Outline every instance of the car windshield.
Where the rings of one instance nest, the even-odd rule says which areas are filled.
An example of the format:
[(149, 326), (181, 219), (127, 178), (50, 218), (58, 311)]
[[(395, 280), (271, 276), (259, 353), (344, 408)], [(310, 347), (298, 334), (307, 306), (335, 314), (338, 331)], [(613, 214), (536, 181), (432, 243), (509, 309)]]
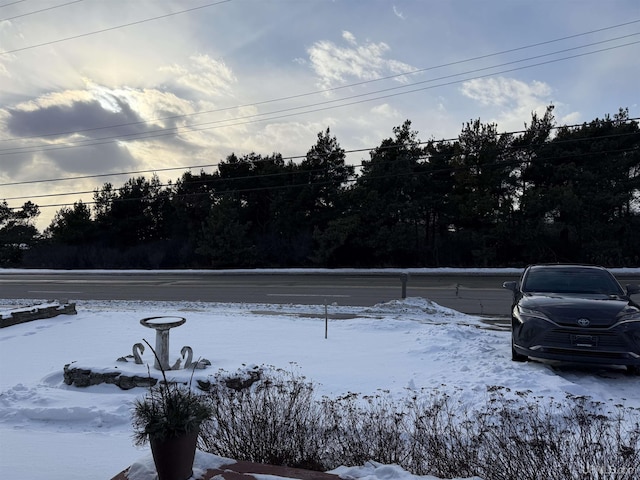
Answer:
[(597, 269), (574, 268), (570, 269), (548, 268), (550, 269), (538, 268), (534, 268), (529, 271), (526, 277), (523, 287), (523, 291), (528, 292), (538, 292), (561, 293), (586, 294), (624, 295), (615, 279), (605, 271)]

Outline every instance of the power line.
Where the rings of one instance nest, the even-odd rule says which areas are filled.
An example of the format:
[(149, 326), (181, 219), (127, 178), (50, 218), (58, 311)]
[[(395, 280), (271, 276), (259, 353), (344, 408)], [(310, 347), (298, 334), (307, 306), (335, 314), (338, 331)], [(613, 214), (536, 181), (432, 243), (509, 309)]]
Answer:
[[(227, 107), (188, 114), (168, 116), (144, 121), (130, 122), (70, 131), (45, 134), (27, 137), (17, 137), (0, 140), (2, 142), (54, 136), (60, 136), (121, 127), (138, 125), (167, 120), (171, 120), (196, 116), (273, 103), (326, 93), (405, 76), (466, 63), (549, 44), (634, 24), (640, 23), (640, 19), (568, 36), (493, 53), (462, 60), (419, 69), (402, 73), (336, 87), (277, 98), (248, 104), (243, 104)], [(429, 80), (429, 82), (489, 69), (561, 53), (634, 36), (639, 33), (627, 35), (567, 49), (492, 66)], [(393, 88), (409, 88), (406, 85)], [(364, 95), (372, 95), (377, 92), (372, 92)], [(420, 84), (426, 82), (418, 82), (410, 85)], [(102, 137), (106, 138), (120, 138), (118, 137)], [(35, 146), (21, 148), (35, 148)], [(343, 101), (339, 99), (332, 102)], [(351, 96), (346, 99), (355, 98)]]
[[(269, 174), (222, 178), (211, 178), (189, 182), (190, 187), (198, 184), (221, 183), (248, 180), (262, 180), (266, 178), (302, 176), (325, 171), (325, 169), (312, 169), (299, 171), (287, 171)], [(215, 191), (216, 196), (234, 192), (241, 193), (245, 192), (286, 188), (295, 188), (308, 185), (308, 182), (303, 183), (229, 190), (225, 191)], [(88, 194), (96, 191), (81, 191), (6, 198), (5, 200), (18, 200)], [(523, 163), (521, 157), (511, 161), (482, 164), (485, 169), (494, 166), (504, 167), (511, 165), (518, 165)], [(592, 151), (570, 155), (564, 155), (560, 157), (544, 157), (547, 161), (557, 159), (575, 159), (593, 155)], [(554, 141), (553, 145), (558, 146), (580, 142), (594, 141), (591, 137)], [(397, 144), (386, 147), (381, 146), (348, 151), (341, 150), (345, 154), (357, 151), (370, 151), (374, 149), (391, 150), (398, 148)], [(452, 166), (441, 170), (424, 172), (430, 174), (452, 172), (464, 170), (466, 166), (456, 167)], [(638, 134), (638, 132), (607, 135), (597, 137), (598, 140), (618, 138)], [(597, 154), (620, 154), (634, 151), (635, 147), (624, 149), (610, 150), (599, 152)], [(172, 198), (177, 198), (193, 196), (210, 195), (211, 192), (196, 192), (198, 193), (173, 194)], [(436, 144), (457, 141), (457, 139), (416, 142), (417, 146), (429, 144)], [(39, 206), (39, 208), (47, 208), (73, 205), (65, 202), (64, 204), (51, 204)], [(118, 201), (149, 200), (153, 197), (139, 197), (128, 199), (114, 199)], [(513, 131), (498, 134), (498, 136), (511, 135), (523, 133), (527, 131)], [(415, 172), (390, 175), (383, 178), (390, 178), (416, 174)], [(580, 127), (580, 125), (550, 127), (553, 130)], [(510, 146), (508, 150), (519, 151), (526, 147), (525, 145)], [(414, 157), (418, 160), (430, 159), (430, 154), (424, 154)], [(291, 157), (278, 157), (283, 160), (307, 157), (302, 155)], [(158, 189), (172, 186), (172, 184), (157, 184)], [(260, 160), (265, 162), (273, 161), (273, 158), (267, 157)], [(363, 167), (364, 163), (359, 165), (348, 165), (356, 169)], [(126, 186), (112, 190), (118, 192), (126, 189)], [(95, 201), (83, 202), (86, 205), (96, 204)], [(371, 176), (366, 179), (376, 179), (384, 177)], [(359, 177), (354, 177), (349, 183), (356, 182)], [(320, 182), (313, 185), (328, 184), (332, 182)], [(155, 172), (153, 169), (143, 173)], [(634, 121), (639, 119), (628, 119), (628, 121)]]
[(19, 48), (0, 52), (0, 55), (4, 55), (23, 51), (40, 47), (54, 44), (76, 39), (91, 36), (97, 34), (137, 25), (165, 18), (195, 11), (225, 3), (231, 2), (233, 0), (220, 0), (220, 1), (167, 14), (162, 15), (141, 20), (89, 32), (68, 37)]
[[(397, 90), (405, 89), (433, 82), (493, 69), (562, 53), (639, 35), (640, 33), (635, 33), (616, 38), (550, 53), (513, 61), (460, 73), (448, 75), (407, 85), (391, 87), (373, 92), (354, 95), (346, 97), (268, 112), (227, 119), (201, 123), (185, 127), (173, 127), (165, 129), (159, 129), (142, 133), (136, 133), (92, 139), (58, 145), (47, 144), (38, 146), (17, 147), (0, 149), (0, 155), (12, 155), (101, 145), (122, 141), (125, 137), (134, 140), (140, 140), (177, 135), (182, 132), (199, 132), (219, 128), (242, 125), (266, 121), (271, 121), (294, 116), (350, 106), (389, 98), (468, 81), (526, 69), (603, 52), (638, 44), (640, 41), (636, 41), (592, 51), (582, 53), (482, 75), (460, 79), (438, 84), (399, 92)], [(387, 92), (396, 92), (369, 98), (362, 98)], [(351, 102), (343, 103), (347, 100), (355, 100)], [(300, 112), (304, 109), (311, 109)]]
[[(547, 54), (530, 57), (523, 59), (483, 68), (472, 70), (458, 74), (446, 76), (414, 83), (410, 85), (390, 88), (364, 94), (345, 97), (341, 99), (317, 103), (288, 109), (278, 110), (262, 114), (236, 118), (224, 121), (225, 122), (237, 121), (299, 110), (328, 105), (335, 103), (367, 96), (409, 88), (422, 84), (473, 73), (498, 68), (502, 66), (519, 63), (560, 53), (596, 45), (638, 35), (637, 33), (584, 45)], [(384, 80), (413, 74), (444, 67), (503, 54), (552, 43), (593, 33), (620, 27), (640, 22), (640, 20), (636, 20), (613, 26), (594, 30), (561, 38), (562, 39), (551, 40), (527, 46), (520, 47), (496, 53), (480, 56), (474, 58), (426, 68), (385, 77), (338, 87), (271, 100), (250, 104), (249, 105), (258, 105), (307, 96), (330, 91), (337, 90)], [(476, 78), (480, 78), (523, 69), (583, 56), (632, 45), (636, 44), (640, 42), (632, 42), (626, 44), (562, 58), (523, 67), (465, 79), (413, 90), (405, 92), (401, 92), (390, 95), (386, 95), (336, 106), (309, 110), (304, 112), (267, 118), (243, 123), (251, 123), (257, 121), (263, 121), (289, 117), (293, 115), (304, 114), (325, 110), (332, 108), (338, 108), (364, 102), (367, 102), (415, 92), (437, 87), (470, 80)], [(110, 174), (103, 174), (43, 180), (20, 182), (15, 182), (4, 184), (0, 184), (0, 186), (16, 185), (86, 178), (95, 178), (119, 175), (127, 175), (151, 172), (168, 171), (186, 168), (204, 168), (217, 166), (217, 164), (208, 164), (189, 167), (178, 167), (162, 169), (145, 170)], [(145, 20), (117, 27), (112, 27), (111, 29), (123, 27), (181, 13), (227, 2), (232, 0), (227, 0), (215, 3)], [(135, 139), (153, 138), (159, 136), (174, 135), (179, 133), (179, 128), (173, 129), (162, 129), (148, 133), (164, 132), (163, 135), (150, 135)], [(214, 110), (207, 112), (199, 112), (194, 114), (165, 117), (165, 119), (185, 117), (210, 113), (242, 107), (243, 105), (218, 110)], [(108, 142), (99, 142), (101, 143), (71, 144), (57, 148), (72, 148), (86, 146), (99, 145)], [(92, 130), (97, 130), (109, 128), (113, 128), (114, 126), (99, 127), (83, 130), (76, 130), (75, 133), (79, 133)], [(221, 120), (216, 122), (208, 122), (195, 125), (196, 127), (206, 125), (223, 123)], [(148, 123), (144, 121), (117, 125), (114, 127)], [(203, 128), (198, 129), (190, 127), (187, 131), (191, 131), (196, 132), (209, 129)], [(234, 123), (236, 124), (208, 127), (211, 128), (220, 128), (233, 125), (244, 124), (242, 123)], [(76, 0), (53, 8), (80, 2), (81, 0)], [(368, 149), (359, 149), (346, 152), (349, 153), (370, 150)], [(31, 153), (27, 151), (19, 152), (0, 153), (0, 154)], [(107, 140), (120, 137), (105, 137), (97, 140)], [(64, 41), (75, 37), (71, 37), (67, 39), (63, 39), (47, 43), (56, 43), (59, 41)], [(286, 158), (301, 158), (305, 156), (298, 156), (296, 157), (283, 157)], [(85, 192), (74, 192), (68, 195), (84, 193)], [(100, 33), (107, 30), (102, 30), (91, 33)], [(33, 146), (24, 148), (37, 148)], [(59, 134), (47, 134), (50, 135), (61, 135)], [(89, 142), (95, 142), (95, 140), (90, 140)], [(44, 152), (48, 149), (42, 149)], [(88, 35), (87, 33), (80, 36)]]
[(15, 19), (40, 13), (56, 9), (73, 4), (82, 2), (85, 0), (74, 0), (69, 2), (45, 8), (22, 14), (16, 15), (15, 16), (2, 19), (0, 19), (0, 22), (7, 21), (15, 20)]
[[(134, 175), (172, 171), (179, 170), (188, 170), (208, 168), (216, 168), (221, 164), (219, 163), (192, 165), (188, 165), (158, 169), (157, 168), (151, 169), (108, 173), (44, 179), (0, 183), (0, 187), (69, 181), (73, 181), (117, 176)], [(346, 155), (349, 154), (366, 152), (386, 147), (375, 146), (348, 150), (343, 149), (339, 150)], [(448, 143), (457, 141), (459, 137), (446, 139), (434, 140), (417, 142), (417, 145)], [(281, 156), (282, 160), (287, 160), (291, 161), (306, 158), (308, 154), (300, 155)], [(636, 133), (630, 133), (626, 134), (619, 134), (600, 136), (599, 139), (605, 139), (618, 138), (634, 134)], [(563, 128), (577, 128), (582, 127), (582, 124), (574, 124), (570, 125), (554, 126), (550, 130), (557, 130)], [(528, 130), (517, 130), (515, 131), (498, 133), (498, 136), (524, 134)], [(640, 121), (640, 116), (626, 119), (626, 123)], [(70, 192), (63, 195), (70, 195), (85, 192)], [(556, 141), (555, 145), (565, 143), (564, 141)], [(566, 140), (566, 142), (576, 142), (576, 139)], [(579, 141), (588, 141), (592, 139), (586, 138)], [(387, 149), (392, 149), (396, 146), (391, 146)], [(22, 198), (30, 198), (28, 197), (18, 197), (15, 199)], [(263, 161), (268, 161), (271, 159), (267, 158)]]
[[(223, 190), (212, 192), (194, 192), (179, 194), (174, 193), (169, 198), (174, 199), (195, 198), (209, 196), (213, 193), (218, 196), (232, 194), (279, 190), (304, 187), (309, 186), (308, 182), (302, 183), (253, 187)], [(400, 173), (368, 176), (366, 180), (376, 180), (397, 178), (410, 176), (415, 177), (446, 173), (453, 173), (467, 169), (466, 165), (452, 166), (430, 171), (425, 170), (421, 172), (412, 171)], [(146, 197), (126, 198), (117, 198), (111, 199), (111, 202), (122, 203), (155, 200), (154, 196), (144, 196)], [(519, 165), (523, 163), (521, 159), (517, 159), (509, 162), (493, 163), (482, 164), (482, 168), (490, 168), (496, 166), (505, 167)], [(547, 160), (562, 159), (570, 158), (575, 159), (582, 157), (593, 156), (593, 152), (587, 152), (568, 156), (544, 158)], [(70, 203), (39, 205), (38, 208), (43, 208), (66, 207), (73, 206), (76, 202)], [(253, 177), (245, 177), (222, 179), (218, 179), (219, 182), (225, 181), (253, 179), (259, 179), (263, 176), (255, 176)], [(615, 153), (619, 154), (634, 151), (634, 147), (629, 149), (615, 150), (598, 153), (602, 154)], [(362, 177), (354, 177), (343, 182), (346, 184), (352, 184), (357, 182)], [(331, 185), (332, 181), (325, 182), (317, 182), (312, 185), (316, 186)], [(98, 203), (97, 201), (80, 201), (85, 205), (94, 205)], [(281, 175), (291, 175), (291, 172)], [(299, 172), (301, 175), (309, 172)], [(122, 189), (116, 189), (114, 192), (120, 191)], [(18, 209), (13, 206), (13, 210)]]
[(88, 179), (117, 176), (144, 174), (142, 173), (162, 172), (176, 170), (199, 168), (204, 168), (215, 167), (219, 164), (207, 164), (203, 165), (186, 166), (157, 169), (144, 170), (110, 173), (87, 175), (68, 177), (35, 180), (14, 182), (9, 182), (0, 184), (0, 187), (42, 183), (49, 183), (54, 182), (75, 180)]
[(24, 2), (25, 0), (17, 0), (6, 4), (0, 5), (0, 8), (8, 7), (9, 6)]

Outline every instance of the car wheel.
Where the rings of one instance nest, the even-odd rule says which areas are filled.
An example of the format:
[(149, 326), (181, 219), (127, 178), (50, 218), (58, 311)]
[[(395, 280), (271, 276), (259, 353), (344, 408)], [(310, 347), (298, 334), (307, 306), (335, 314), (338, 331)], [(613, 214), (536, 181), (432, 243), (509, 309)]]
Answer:
[(530, 359), (525, 355), (519, 354), (515, 349), (513, 346), (513, 341), (512, 344), (512, 349), (511, 347), (512, 355), (512, 361), (519, 362), (526, 362)]
[(640, 376), (640, 366), (632, 365), (628, 365), (627, 368), (627, 372), (629, 375), (636, 376)]

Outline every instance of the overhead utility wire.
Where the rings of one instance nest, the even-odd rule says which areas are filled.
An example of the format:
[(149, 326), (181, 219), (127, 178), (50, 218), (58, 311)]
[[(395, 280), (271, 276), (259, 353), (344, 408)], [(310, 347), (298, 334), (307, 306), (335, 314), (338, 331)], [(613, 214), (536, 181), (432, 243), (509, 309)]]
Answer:
[[(180, 118), (188, 118), (194, 116), (220, 112), (252, 106), (257, 106), (331, 92), (400, 77), (475, 61), (505, 54), (532, 48), (592, 34), (633, 24), (640, 23), (640, 19), (628, 22), (577, 34), (497, 52), (452, 62), (373, 79), (330, 88), (272, 99), (248, 104), (244, 104), (188, 114), (176, 115), (152, 119), (144, 121), (131, 122), (64, 132), (60, 132), (27, 137), (18, 137), (22, 140), (32, 138), (39, 138), (51, 136), (59, 136), (120, 127), (144, 124), (156, 121), (170, 120)], [(615, 40), (611, 39), (587, 45), (589, 46)], [(19, 138), (1, 139), (0, 142), (4, 142), (18, 139)], [(570, 50), (559, 50), (557, 53)], [(627, 37), (623, 36), (618, 39)]]
[[(431, 171), (413, 172), (415, 171), (397, 173), (390, 175), (386, 174), (367, 177), (368, 180), (374, 180), (405, 177), (407, 176), (418, 177), (426, 175), (430, 175), (446, 173), (453, 173), (464, 170), (469, 166), (462, 165), (460, 166), (452, 166)], [(277, 185), (223, 190), (214, 192), (218, 195), (223, 195), (231, 193), (243, 193), (287, 189), (309, 186), (308, 182), (295, 184)], [(175, 199), (186, 198), (193, 198), (206, 196), (210, 196), (212, 192), (190, 192), (192, 193), (174, 194), (171, 198)], [(111, 203), (115, 202), (120, 203), (153, 200), (153, 196), (146, 196), (144, 197), (111, 199)], [(518, 165), (523, 161), (518, 159), (509, 162), (485, 164), (483, 167)], [(38, 205), (38, 208), (66, 207), (73, 206), (76, 202), (74, 204), (68, 203)], [(590, 151), (573, 155), (569, 158), (576, 158), (593, 155)], [(614, 150), (603, 153), (624, 153), (635, 150), (632, 148), (628, 149)], [(313, 183), (313, 185), (318, 186), (326, 185), (334, 183), (330, 181)], [(95, 201), (83, 201), (83, 205), (94, 205), (99, 202)], [(353, 178), (344, 182), (351, 184), (357, 182), (359, 178)], [(12, 207), (13, 211), (22, 207)], [(568, 158), (566, 157), (554, 157), (557, 158)]]
[(0, 22), (13, 20), (19, 18), (32, 15), (43, 12), (52, 10), (73, 4), (82, 2), (85, 0), (75, 0), (66, 3), (53, 6), (34, 11), (13, 16), (8, 18), (0, 19)]
[(161, 172), (187, 169), (202, 168), (217, 167), (218, 164), (207, 164), (203, 165), (186, 166), (157, 169), (143, 170), (123, 172), (87, 175), (48, 179), (14, 182), (4, 183), (0, 184), (0, 187), (7, 186), (13, 186), (40, 183), (46, 183), (63, 181), (87, 179), (116, 176), (131, 175), (156, 172)]
[[(191, 187), (208, 183), (242, 181), (252, 179), (269, 179), (288, 176), (288, 177), (297, 176), (307, 176), (311, 174), (323, 173), (327, 172), (327, 168), (317, 168), (301, 171), (288, 171), (257, 175), (250, 175), (226, 178), (217, 178), (189, 181), (188, 184)], [(80, 191), (33, 195), (3, 198), (3, 200), (20, 200), (36, 198), (61, 197), (65, 196), (91, 194), (95, 193), (96, 189), (88, 191)], [(164, 188), (178, 185), (170, 182), (168, 183), (161, 183), (153, 186)], [(124, 186), (111, 190), (114, 192), (118, 192), (128, 189)], [(351, 165), (355, 168), (360, 168), (364, 165)], [(265, 161), (272, 160), (264, 158)], [(419, 159), (423, 157), (416, 157)]]
[(110, 31), (141, 24), (152, 21), (191, 12), (225, 3), (231, 2), (233, 0), (220, 0), (220, 1), (167, 14), (162, 15), (141, 20), (103, 29), (76, 35), (56, 40), (49, 41), (29, 46), (0, 52), (0, 55), (14, 53), (31, 49), (72, 40)]
[[(640, 43), (637, 41), (583, 53), (491, 73), (409, 90), (363, 99), (362, 98), (434, 82), (471, 74), (558, 54), (612, 41), (639, 35), (640, 32), (612, 39), (550, 53), (490, 66), (413, 83), (409, 85), (391, 87), (373, 92), (366, 93), (300, 106), (228, 119), (205, 122), (188, 126), (154, 130), (142, 133), (135, 133), (91, 139), (57, 145), (46, 144), (37, 146), (16, 147), (0, 149), (0, 155), (10, 155), (93, 146), (118, 142), (126, 138), (133, 140), (141, 140), (166, 136), (178, 135), (182, 132), (199, 132), (207, 130), (280, 119), (298, 115), (319, 112), (389, 98), (462, 82), (535, 67), (633, 45)], [(326, 106), (352, 99), (362, 99), (331, 106)], [(312, 109), (299, 112), (304, 109)]]
[(2, 8), (17, 4), (25, 1), (27, 0), (19, 0), (5, 4), (0, 5), (0, 8)]
[[(213, 181), (239, 181), (299, 175), (303, 176), (312, 173), (323, 172), (327, 169), (313, 169), (296, 172), (282, 172), (270, 174), (244, 176), (220, 179), (213, 179)], [(73, 195), (83, 195), (95, 192), (91, 191), (79, 191), (4, 198), (4, 200), (20, 200), (36, 198), (59, 197)], [(386, 147), (382, 146), (342, 151), (344, 154), (356, 152), (379, 150), (392, 150), (398, 148), (395, 144)], [(592, 155), (591, 151), (572, 155), (565, 155), (561, 157), (545, 157), (546, 160), (561, 159), (572, 159)], [(593, 141), (593, 138), (571, 139), (553, 142), (555, 146), (570, 143)], [(516, 159), (510, 162), (497, 162), (484, 164), (483, 167), (500, 166), (522, 163), (523, 159)], [(598, 140), (617, 138), (633, 135), (637, 135), (637, 132), (599, 136)], [(633, 151), (633, 147), (625, 149), (611, 150), (599, 152), (599, 154), (618, 154)], [(457, 139), (433, 141), (435, 140), (416, 142), (418, 146), (433, 143), (440, 143), (457, 141)], [(61, 180), (92, 178), (99, 176), (111, 176), (120, 174), (105, 174), (76, 177), (71, 177)], [(49, 180), (27, 181), (0, 185), (1, 186), (52, 181), (57, 181), (54, 179)], [(212, 179), (189, 181), (190, 186), (207, 183), (211, 183)], [(498, 136), (526, 133), (526, 130), (499, 133)], [(306, 158), (306, 154), (279, 158), (292, 161), (297, 158)], [(560, 126), (552, 127), (552, 131), (562, 128), (574, 128), (582, 125), (572, 125), (570, 126)], [(195, 167), (184, 166), (162, 170), (190, 169)], [(417, 160), (430, 158), (430, 154), (416, 156)], [(146, 170), (135, 173), (156, 173), (160, 170)], [(362, 168), (364, 164), (350, 165), (355, 168)], [(523, 146), (514, 146), (509, 149), (520, 150)], [(173, 184), (160, 184), (159, 187), (168, 187)], [(262, 161), (267, 162), (273, 159), (263, 157)], [(450, 167), (454, 171), (464, 167)], [(114, 189), (114, 191), (123, 191), (124, 187)], [(209, 166), (220, 166), (219, 162)], [(628, 121), (634, 121), (639, 119), (628, 119)], [(49, 207), (48, 204), (42, 207)]]
[[(220, 162), (211, 164), (189, 165), (156, 169), (139, 170), (77, 176), (12, 182), (0, 183), (0, 187), (66, 181), (70, 181), (117, 176), (132, 175), (180, 170), (188, 170), (218, 167)], [(381, 147), (380, 146), (346, 150), (342, 149), (342, 153), (346, 154), (359, 153), (369, 151), (376, 149), (392, 149), (397, 147), (393, 146)], [(438, 144), (458, 141), (458, 137), (448, 139), (432, 140), (417, 142), (417, 145)], [(601, 139), (619, 138), (625, 136), (637, 134), (636, 132), (629, 133), (608, 135), (597, 137)], [(549, 127), (552, 130), (557, 130), (563, 128), (578, 128), (584, 124), (574, 124), (572, 125), (566, 125)], [(292, 160), (306, 158), (307, 154), (301, 155), (281, 156), (282, 160)], [(518, 130), (516, 131), (498, 133), (498, 136), (524, 134), (528, 130)], [(557, 140), (554, 144), (571, 143), (578, 141), (587, 141), (591, 139), (586, 138), (581, 140), (572, 139), (558, 142)], [(626, 123), (640, 121), (640, 116), (626, 119)]]
[[(239, 182), (249, 180), (259, 180), (283, 177), (304, 177), (312, 174), (326, 172), (326, 169), (314, 169), (295, 172), (283, 172), (259, 175), (250, 175), (226, 178), (219, 178), (191, 181), (187, 184), (191, 187), (199, 185), (229, 182)], [(404, 172), (381, 176), (367, 176), (367, 179), (394, 178), (411, 175), (432, 174), (461, 171), (467, 169), (468, 165), (459, 165), (423, 172)], [(8, 201), (38, 198), (59, 197), (74, 195), (94, 194), (98, 190), (94, 190), (12, 197), (3, 198)], [(216, 194), (223, 194), (232, 191), (237, 192), (254, 191), (295, 187), (310, 185), (308, 181), (301, 183), (258, 187), (220, 191), (215, 191)], [(518, 158), (510, 161), (487, 163), (483, 164), (482, 168), (515, 166), (530, 162)], [(545, 157), (545, 160), (568, 159), (576, 159), (587, 156), (592, 156), (593, 152), (581, 152), (581, 153), (557, 157)], [(629, 148), (603, 151), (598, 153), (602, 155), (607, 154), (621, 154), (634, 151), (634, 147)], [(172, 198), (179, 198), (187, 196), (211, 195), (211, 192), (191, 192), (182, 194), (174, 194)], [(143, 200), (153, 198), (148, 196), (144, 197), (125, 199), (115, 199), (116, 201), (135, 200)], [(430, 159), (429, 153), (413, 157), (417, 160)], [(314, 186), (334, 183), (330, 180), (325, 182), (313, 182)], [(124, 186), (112, 190), (112, 192), (120, 192), (128, 188)], [(163, 188), (174, 186), (174, 184), (159, 184), (158, 187)], [(362, 168), (364, 164), (352, 165), (355, 169)], [(354, 178), (345, 182), (355, 182), (359, 178)], [(83, 204), (96, 203), (82, 201)], [(43, 208), (51, 207), (51, 205), (44, 205)]]
[[(190, 129), (189, 131), (197, 132), (217, 128), (222, 128), (266, 121), (288, 118), (293, 116), (323, 111), (350, 106), (363, 103), (390, 98), (435, 88), (457, 84), (465, 81), (490, 77), (499, 74), (508, 73), (575, 58), (602, 52), (636, 44), (640, 44), (640, 40), (622, 45), (585, 53), (547, 61), (516, 68), (504, 70), (483, 75), (452, 81), (430, 86), (413, 89), (403, 92), (399, 92), (362, 100), (355, 101), (334, 106), (319, 108), (296, 113), (285, 114), (267, 118), (250, 121), (232, 123), (219, 126), (208, 127), (196, 129)], [(357, 95), (352, 97), (348, 97), (345, 99), (360, 97), (364, 95)], [(174, 135), (172, 134), (166, 134), (154, 135), (155, 136), (161, 136)], [(306, 108), (309, 106), (297, 107), (297, 109)], [(395, 90), (393, 88), (382, 91)], [(152, 136), (141, 138), (151, 138)], [(427, 82), (418, 82), (422, 84)], [(253, 115), (256, 117), (261, 115)], [(419, 84), (417, 83), (410, 86)]]

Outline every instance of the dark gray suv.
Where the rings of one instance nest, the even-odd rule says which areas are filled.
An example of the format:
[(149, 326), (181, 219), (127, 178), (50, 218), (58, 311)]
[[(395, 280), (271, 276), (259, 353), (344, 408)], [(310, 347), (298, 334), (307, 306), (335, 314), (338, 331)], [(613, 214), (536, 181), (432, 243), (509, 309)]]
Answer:
[(630, 296), (640, 293), (640, 285), (631, 284), (623, 288), (609, 271), (602, 267), (585, 265), (546, 264), (527, 266), (518, 282), (504, 282), (503, 287), (512, 291), (514, 295), (512, 307), (512, 360), (525, 362), (529, 357), (570, 362), (626, 365), (630, 372), (640, 374), (640, 307)]

